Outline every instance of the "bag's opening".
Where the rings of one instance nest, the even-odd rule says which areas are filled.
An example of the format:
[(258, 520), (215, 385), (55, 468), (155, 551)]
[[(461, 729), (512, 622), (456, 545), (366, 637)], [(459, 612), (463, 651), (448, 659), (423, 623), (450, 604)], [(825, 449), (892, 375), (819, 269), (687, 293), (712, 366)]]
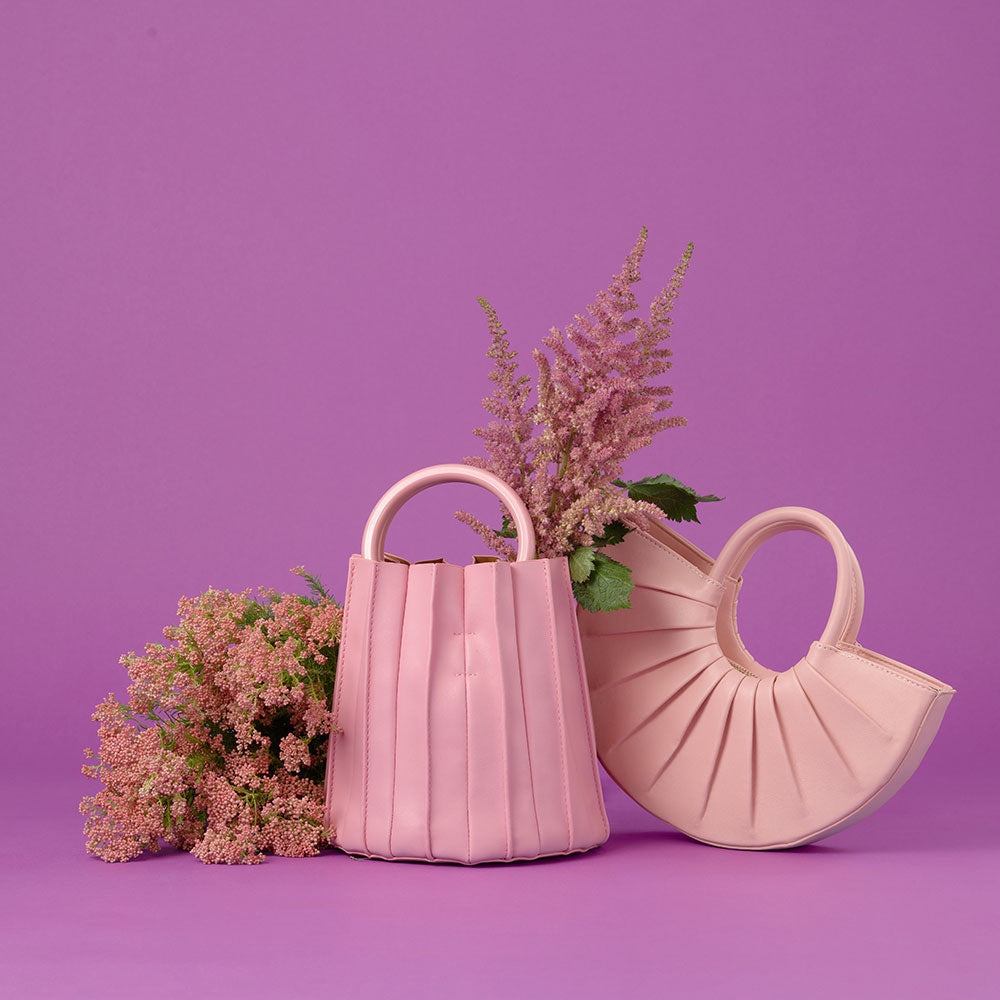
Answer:
[[(412, 562), (400, 557), (387, 553), (384, 556), (384, 561), (404, 565), (442, 564), (455, 565), (453, 564), (448, 564), (444, 558), (439, 558), (419, 560)], [(500, 561), (500, 557), (495, 555), (477, 555), (473, 557), (473, 564), (490, 563)]]

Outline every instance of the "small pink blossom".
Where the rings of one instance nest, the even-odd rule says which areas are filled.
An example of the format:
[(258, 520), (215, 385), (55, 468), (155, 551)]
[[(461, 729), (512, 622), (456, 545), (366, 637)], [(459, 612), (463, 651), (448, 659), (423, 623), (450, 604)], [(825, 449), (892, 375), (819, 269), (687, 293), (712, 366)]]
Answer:
[(292, 733), (288, 733), (280, 742), (280, 758), (285, 767), (290, 773), (295, 774), (304, 766), (308, 766), (310, 762), (310, 756), (307, 742)]

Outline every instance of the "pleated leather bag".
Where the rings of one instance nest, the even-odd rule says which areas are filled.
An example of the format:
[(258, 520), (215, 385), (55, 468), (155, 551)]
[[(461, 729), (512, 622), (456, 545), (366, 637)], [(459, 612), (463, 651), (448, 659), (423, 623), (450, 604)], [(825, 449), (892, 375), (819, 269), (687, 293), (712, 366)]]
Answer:
[[(856, 556), (836, 526), (825, 516), (802, 507), (770, 509), (741, 526), (714, 561), (660, 522), (650, 519), (643, 529), (632, 531), (613, 553), (631, 568), (635, 585), (629, 610), (580, 615), (600, 761), (619, 785), (643, 807), (694, 839), (722, 847), (751, 849), (788, 848), (816, 841), (865, 817), (891, 797), (913, 773), (935, 735), (954, 690), (934, 677), (858, 645), (857, 636), (863, 610), (863, 581)], [(773, 534), (799, 528), (825, 537), (835, 551), (838, 575), (833, 611), (820, 640), (791, 668), (779, 673), (756, 662), (743, 645), (736, 628), (736, 606), (742, 571), (756, 547)]]
[[(588, 850), (606, 841), (609, 831), (600, 785), (578, 625), (566, 558), (536, 560), (534, 532), (527, 509), (512, 488), (488, 472), (463, 465), (441, 465), (418, 471), (393, 486), (374, 508), (363, 535), (362, 554), (351, 557), (333, 703), (335, 731), (331, 736), (326, 779), (326, 823), (334, 832), (334, 844), (347, 852), (381, 858), (474, 863), (521, 860)], [(466, 567), (437, 562), (410, 565), (384, 559), (384, 539), (391, 518), (412, 495), (441, 482), (466, 482), (486, 487), (506, 505), (516, 526), (519, 545), (516, 562), (484, 561)]]

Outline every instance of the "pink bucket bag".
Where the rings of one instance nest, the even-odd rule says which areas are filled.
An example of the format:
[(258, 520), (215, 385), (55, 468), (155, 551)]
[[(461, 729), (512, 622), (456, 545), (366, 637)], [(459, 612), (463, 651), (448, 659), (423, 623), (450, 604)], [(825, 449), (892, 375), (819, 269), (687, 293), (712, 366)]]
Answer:
[[(381, 858), (474, 863), (521, 860), (588, 850), (606, 841), (609, 831), (599, 781), (591, 715), (567, 559), (534, 559), (534, 532), (527, 509), (510, 486), (486, 471), (463, 465), (441, 465), (418, 471), (395, 484), (375, 506), (364, 532), (361, 555), (351, 556), (333, 705), (336, 730), (331, 736), (326, 779), (326, 821), (335, 845), (348, 852)], [(491, 491), (506, 505), (516, 527), (519, 546), (516, 561), (485, 561), (464, 567), (440, 562), (409, 564), (384, 559), (384, 540), (390, 520), (409, 497), (443, 481), (474, 483)]]
[[(934, 737), (954, 690), (932, 676), (859, 646), (856, 640), (863, 609), (863, 583), (856, 556), (834, 523), (815, 511), (789, 506), (768, 511), (744, 523), (714, 560), (653, 518), (615, 547), (615, 558), (631, 567), (635, 585), (629, 610), (595, 614), (579, 611), (600, 760), (617, 783), (643, 807), (693, 838), (722, 847), (760, 849), (793, 847), (819, 840), (863, 818), (889, 799), (913, 773)], [(819, 641), (790, 669), (778, 673), (757, 663), (743, 645), (736, 628), (736, 605), (742, 570), (757, 547), (773, 534), (798, 528), (824, 537), (835, 550), (838, 574), (833, 611)]]

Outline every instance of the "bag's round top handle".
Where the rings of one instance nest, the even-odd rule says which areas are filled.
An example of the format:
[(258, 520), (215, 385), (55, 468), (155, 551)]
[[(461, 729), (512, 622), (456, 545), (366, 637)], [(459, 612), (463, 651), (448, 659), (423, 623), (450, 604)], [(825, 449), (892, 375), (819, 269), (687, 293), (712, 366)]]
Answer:
[(862, 618), (864, 595), (863, 581), (858, 560), (840, 530), (828, 517), (813, 510), (800, 507), (782, 507), (766, 511), (750, 519), (735, 532), (723, 548), (715, 562), (710, 574), (711, 579), (722, 584), (727, 579), (736, 580), (757, 548), (768, 538), (788, 530), (805, 530), (823, 537), (834, 550), (837, 566), (837, 583), (832, 611), (820, 641), (831, 645), (840, 642), (855, 642)]
[(535, 535), (529, 512), (518, 494), (507, 483), (489, 471), (462, 464), (441, 464), (419, 470), (403, 478), (389, 489), (374, 507), (365, 528), (362, 543), (362, 554), (365, 559), (378, 561), (384, 558), (384, 545), (389, 523), (405, 502), (418, 493), (435, 485), (448, 482), (462, 482), (481, 486), (493, 493), (506, 507), (511, 515), (516, 529), (518, 546), (516, 561), (527, 561), (535, 558)]

